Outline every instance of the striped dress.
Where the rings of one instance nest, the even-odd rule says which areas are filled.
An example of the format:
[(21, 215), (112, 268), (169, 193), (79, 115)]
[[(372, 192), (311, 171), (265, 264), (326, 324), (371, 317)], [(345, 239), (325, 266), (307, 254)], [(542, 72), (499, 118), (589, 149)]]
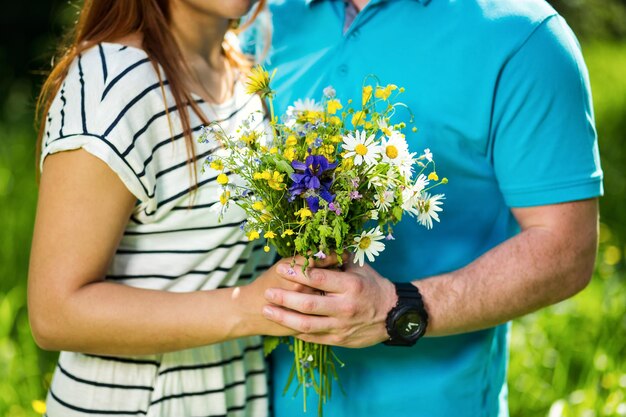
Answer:
[[(220, 223), (215, 209), (219, 206), (219, 187), (215, 180), (218, 173), (209, 169), (200, 175), (202, 163), (209, 154), (222, 152), (216, 145), (195, 143), (199, 176), (197, 193), (192, 194), (186, 147), (178, 114), (166, 80), (162, 89), (157, 74), (143, 50), (112, 43), (102, 43), (83, 53), (73, 64), (49, 111), (41, 158), (57, 152), (81, 148), (107, 163), (138, 200), (105, 279), (129, 286), (175, 292), (206, 290), (245, 284), (272, 263), (273, 255), (264, 253), (261, 245), (248, 242), (239, 226), (245, 218), (244, 212), (233, 204)], [(260, 337), (250, 337), (188, 350), (147, 356), (117, 357), (61, 352), (47, 399), (47, 416), (52, 417), (97, 416), (101, 415), (165, 417), (245, 416), (262, 417), (268, 413), (267, 381)], [(226, 103), (214, 106), (194, 97), (210, 120), (219, 120), (226, 131), (232, 131), (253, 112), (259, 129), (266, 128), (260, 98), (246, 94), (241, 83), (236, 83), (234, 96)], [(199, 118), (190, 111), (194, 137), (198, 136), (201, 126)]]

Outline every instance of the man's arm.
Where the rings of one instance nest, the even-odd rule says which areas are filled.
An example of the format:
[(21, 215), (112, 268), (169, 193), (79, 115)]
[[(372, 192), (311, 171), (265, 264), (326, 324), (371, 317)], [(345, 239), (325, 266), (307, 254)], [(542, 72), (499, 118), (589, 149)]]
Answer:
[[(414, 282), (420, 289), (430, 317), (427, 336), (440, 336), (473, 331), (497, 325), (567, 298), (582, 290), (590, 280), (596, 256), (598, 227), (598, 199), (585, 200), (545, 206), (512, 209), (513, 213), (521, 227), (521, 233), (500, 244), (462, 269)], [(351, 266), (346, 272), (318, 269), (311, 269), (307, 277), (303, 276), (299, 268), (278, 270), (286, 279), (317, 288), (325, 292), (325, 296), (299, 293), (275, 288), (266, 290), (266, 299), (272, 303), (263, 310), (267, 318), (301, 333), (298, 337), (306, 341), (351, 347), (363, 347), (379, 343), (388, 338), (385, 326), (386, 313), (395, 305), (397, 299), (393, 285), (367, 265), (362, 268)]]

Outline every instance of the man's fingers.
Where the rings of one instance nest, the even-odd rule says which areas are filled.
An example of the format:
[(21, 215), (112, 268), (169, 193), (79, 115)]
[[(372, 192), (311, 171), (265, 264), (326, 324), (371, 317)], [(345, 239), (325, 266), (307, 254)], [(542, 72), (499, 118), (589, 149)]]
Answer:
[[(308, 266), (313, 268), (329, 268), (338, 267), (340, 264), (345, 265), (350, 262), (352, 262), (353, 256), (353, 252), (345, 251), (339, 256), (334, 250), (323, 258), (313, 255), (308, 258), (309, 261)], [(294, 264), (301, 266), (305, 264), (305, 258), (299, 255), (292, 258)]]
[(305, 276), (300, 265), (295, 265), (292, 267), (287, 264), (283, 263), (277, 266), (277, 272), (283, 277), (291, 281), (326, 292), (333, 293), (343, 292), (344, 287), (341, 273), (336, 271), (316, 268), (307, 270), (307, 275)]
[(309, 315), (328, 316), (332, 315), (337, 312), (336, 301), (334, 297), (326, 297), (318, 293), (312, 294), (306, 294), (299, 292), (287, 291), (277, 288), (270, 288), (265, 291), (265, 298), (271, 303), (296, 311)]
[(285, 327), (290, 328), (300, 333), (323, 333), (328, 332), (333, 329), (333, 319), (322, 316), (309, 316), (293, 311), (287, 310), (278, 306), (274, 306), (268, 305), (263, 308), (263, 313), (264, 317)]

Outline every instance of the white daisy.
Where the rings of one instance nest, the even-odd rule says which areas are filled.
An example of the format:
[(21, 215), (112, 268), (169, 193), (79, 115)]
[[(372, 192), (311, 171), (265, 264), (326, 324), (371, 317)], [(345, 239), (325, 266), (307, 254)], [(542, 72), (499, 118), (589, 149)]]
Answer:
[(443, 194), (434, 195), (432, 197), (425, 193), (423, 200), (420, 202), (419, 207), (420, 212), (418, 218), (419, 223), (426, 227), (427, 229), (431, 229), (433, 226), (433, 220), (439, 222), (439, 217), (438, 213), (444, 210), (440, 207), (444, 198)]
[(364, 258), (366, 255), (369, 262), (374, 262), (374, 257), (379, 255), (379, 253), (383, 251), (385, 247), (384, 243), (379, 241), (384, 239), (383, 233), (380, 230), (380, 226), (367, 232), (363, 231), (360, 236), (354, 237), (355, 245), (352, 246), (356, 249), (356, 254), (354, 259), (354, 263), (358, 262), (360, 266), (364, 266)]
[(400, 166), (404, 160), (409, 159), (408, 145), (404, 137), (401, 133), (395, 132), (388, 138), (382, 138), (381, 143), (381, 149), (382, 161), (396, 166)]
[(343, 149), (348, 152), (345, 153), (344, 158), (354, 157), (354, 165), (361, 165), (364, 161), (366, 165), (372, 165), (376, 163), (376, 159), (380, 156), (380, 147), (376, 144), (375, 137), (373, 134), (368, 137), (366, 131), (356, 131), (354, 137), (351, 132), (346, 136), (343, 137)]
[(377, 123), (379, 128), (383, 133), (385, 136), (390, 137), (394, 134), (395, 134), (399, 133), (389, 126), (387, 120), (383, 118), (380, 118)]
[(404, 159), (400, 161), (400, 163), (397, 167), (398, 170), (401, 175), (406, 178), (410, 178), (413, 174), (413, 166), (415, 161), (414, 156), (415, 158), (416, 153), (409, 153), (407, 158)]
[(296, 119), (300, 115), (301, 115), (305, 112), (323, 112), (324, 109), (321, 103), (319, 103), (312, 99), (308, 98), (303, 100), (301, 99), (296, 100), (292, 106), (288, 106), (286, 114), (289, 119)]
[(416, 180), (412, 185), (406, 187), (402, 192), (402, 198), (403, 200), (402, 209), (407, 212), (411, 215), (419, 215), (421, 212), (419, 206), (422, 200), (422, 193), (426, 186), (428, 185), (429, 181), (424, 174), (420, 174)]
[(390, 190), (387, 190), (383, 192), (376, 194), (374, 204), (377, 210), (384, 212), (388, 211), (394, 201), (394, 192)]
[(368, 181), (368, 189), (373, 187), (379, 190), (385, 190), (395, 186), (394, 180), (398, 177), (397, 172), (393, 170), (390, 170), (384, 175), (374, 172), (367, 175), (371, 175)]
[(428, 179), (424, 174), (420, 174), (416, 180), (413, 186), (414, 191), (417, 193), (421, 193), (426, 187), (429, 183)]

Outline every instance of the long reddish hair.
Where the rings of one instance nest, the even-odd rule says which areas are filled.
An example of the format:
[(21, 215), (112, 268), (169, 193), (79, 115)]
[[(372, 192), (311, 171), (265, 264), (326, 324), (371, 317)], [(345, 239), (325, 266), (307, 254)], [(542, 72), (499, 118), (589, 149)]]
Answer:
[[(67, 45), (60, 49), (57, 61), (45, 81), (38, 98), (36, 114), (39, 130), (36, 148), (37, 167), (39, 166), (41, 150), (47, 114), (54, 98), (67, 74), (71, 64), (82, 52), (101, 42), (114, 41), (135, 33), (142, 34), (142, 46), (162, 81), (158, 65), (162, 68), (179, 111), (186, 144), (189, 165), (194, 184), (197, 184), (195, 157), (188, 104), (204, 123), (208, 123), (207, 119), (190, 93), (183, 88), (183, 76), (189, 73), (189, 69), (171, 31), (170, 0), (85, 0), (76, 25), (69, 34)], [(251, 62), (235, 47), (224, 40), (224, 53), (232, 65), (244, 71), (250, 68)], [(251, 24), (263, 8), (266, 0), (259, 0), (254, 12), (245, 25), (236, 30), (241, 31)]]

